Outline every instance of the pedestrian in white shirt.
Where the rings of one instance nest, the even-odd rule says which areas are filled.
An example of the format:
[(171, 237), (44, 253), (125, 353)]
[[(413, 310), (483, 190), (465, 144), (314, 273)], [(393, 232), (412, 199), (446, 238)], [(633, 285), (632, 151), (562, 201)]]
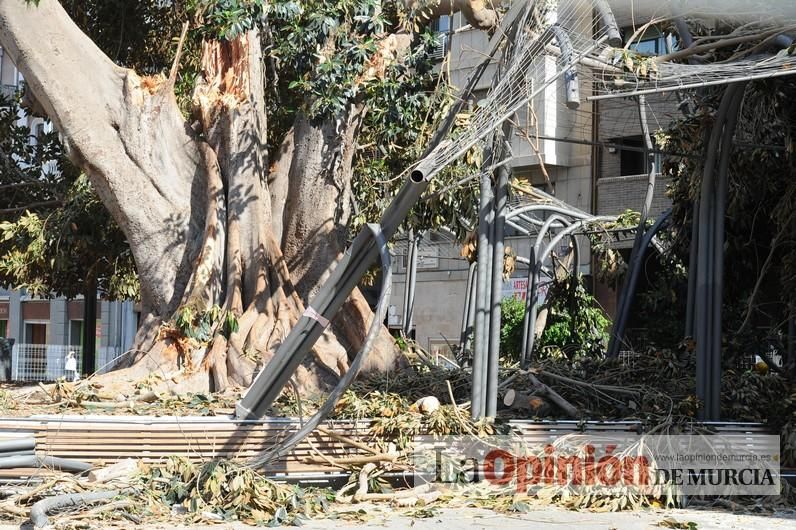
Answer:
[(66, 381), (73, 382), (77, 380), (77, 360), (74, 351), (69, 351), (66, 357), (64, 366)]

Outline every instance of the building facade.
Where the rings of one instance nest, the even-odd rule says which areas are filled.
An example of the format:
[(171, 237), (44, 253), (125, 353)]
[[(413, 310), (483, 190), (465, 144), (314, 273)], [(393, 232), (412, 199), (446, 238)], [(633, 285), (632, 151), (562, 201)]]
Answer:
[[(45, 299), (30, 297), (22, 290), (0, 290), (0, 337), (13, 339), (12, 358), (12, 379), (32, 381), (43, 380), (53, 380), (63, 376), (63, 361), (70, 350), (77, 355), (79, 368), (82, 367), (82, 335), (85, 324), (83, 320), (84, 299), (68, 300), (64, 298)], [(96, 346), (96, 366), (99, 371), (105, 371), (115, 359), (131, 347), (138, 323), (138, 315), (133, 302), (113, 302), (97, 300), (98, 316), (94, 326), (97, 339)]]
[[(586, 99), (592, 92), (591, 77), (579, 66), (580, 107), (574, 110), (566, 106), (564, 82), (561, 78), (542, 91), (516, 118), (519, 126), (511, 138), (513, 176), (520, 181), (547, 192), (576, 208), (597, 215), (617, 215), (629, 209), (638, 211), (643, 203), (650, 169), (660, 170), (660, 156), (648, 151), (642, 135), (638, 102), (625, 98), (590, 101)], [(413, 333), (420, 346), (430, 351), (445, 350), (458, 342), (461, 331), (467, 286), (467, 264), (455, 243), (426, 241), (426, 252), (440, 258), (418, 262), (413, 314)], [(436, 23), (435, 28), (443, 30), (440, 58), (447, 57), (451, 83), (461, 88), (472, 70), (482, 61), (487, 49), (489, 36), (484, 32), (470, 28), (460, 13)], [(619, 293), (594, 279), (588, 241), (581, 237), (579, 270), (608, 316), (613, 318)], [(651, 134), (666, 128), (680, 114), (677, 93), (647, 96), (647, 117)], [(404, 321), (403, 306), (406, 279), (405, 256), (395, 256), (390, 324), (394, 330), (401, 329)], [(658, 56), (674, 46), (674, 39), (652, 26), (630, 47), (641, 53)], [(643, 22), (642, 13), (633, 13), (624, 3), (610, 1), (625, 38), (629, 38)], [(524, 297), (528, 269), (519, 263), (511, 277), (504, 282), (504, 296)], [(650, 216), (657, 217), (672, 205), (666, 194), (667, 181), (658, 173)], [(509, 230), (505, 243), (519, 256), (529, 257), (530, 243), (527, 237), (512, 236)], [(494, 70), (489, 67), (476, 88), (476, 100), (486, 96)], [(631, 241), (619, 244), (619, 249), (628, 257)], [(546, 285), (540, 285), (539, 299), (544, 300)], [(396, 246), (397, 252), (405, 252), (405, 246)], [(549, 59), (552, 74), (557, 66)], [(590, 9), (588, 2), (584, 2), (584, 9)]]

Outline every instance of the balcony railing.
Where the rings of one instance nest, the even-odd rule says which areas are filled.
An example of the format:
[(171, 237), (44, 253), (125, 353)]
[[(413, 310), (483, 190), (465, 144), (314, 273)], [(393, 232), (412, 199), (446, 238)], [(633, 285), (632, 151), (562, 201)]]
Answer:
[[(648, 174), (634, 175), (612, 177), (604, 177), (597, 180), (597, 210), (599, 215), (617, 215), (628, 209), (639, 210), (644, 201), (647, 190)], [(656, 178), (655, 190), (650, 215), (655, 218), (671, 206), (671, 201), (665, 194), (666, 188), (671, 179), (659, 174)]]
[(442, 61), (445, 57), (449, 49), (449, 39), (447, 33), (437, 33), (435, 36), (436, 41), (436, 45), (433, 50), (431, 54), (431, 58), (435, 61)]

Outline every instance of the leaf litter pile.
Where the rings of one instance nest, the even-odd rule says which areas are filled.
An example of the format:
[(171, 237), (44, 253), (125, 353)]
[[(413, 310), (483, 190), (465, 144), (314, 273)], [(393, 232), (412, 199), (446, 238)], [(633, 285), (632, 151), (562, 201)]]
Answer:
[[(662, 486), (644, 496), (623, 486), (590, 494), (570, 485), (532, 485), (526, 492), (517, 493), (514, 485), (501, 486), (452, 482), (411, 487), (395, 479), (398, 473), (411, 471), (412, 438), (417, 435), (461, 435), (483, 436), (510, 432), (510, 419), (637, 420), (645, 432), (668, 434), (711, 431), (694, 420), (700, 405), (694, 394), (694, 356), (685, 350), (655, 352), (637, 357), (630, 363), (609, 359), (540, 360), (530, 371), (507, 366), (501, 371), (500, 408), (496, 421), (472, 421), (469, 410), (470, 378), (469, 369), (446, 369), (426, 364), (414, 356), (401, 371), (361, 377), (341, 398), (330, 420), (371, 419), (366, 458), (337, 461), (316, 449), (318, 458), (350, 474), (348, 483), (337, 489), (306, 488), (274, 481), (242, 462), (219, 460), (196, 463), (175, 456), (156, 464), (138, 463), (136, 469), (106, 483), (63, 474), (36, 486), (0, 489), (0, 514), (15, 521), (26, 518), (35, 502), (58, 495), (111, 490), (113, 497), (61, 510), (50, 522), (65, 528), (87, 527), (99, 520), (122, 526), (147, 521), (219, 522), (238, 521), (255, 525), (300, 524), (304, 519), (322, 517), (368, 521), (375, 511), (361, 508), (377, 502), (415, 517), (434, 517), (440, 508), (474, 507), (509, 512), (528, 512), (553, 503), (570, 509), (603, 511), (676, 507), (685, 500), (674, 488)], [(753, 369), (725, 370), (722, 389), (722, 416), (736, 420), (766, 422), (772, 432), (782, 434), (781, 465), (791, 468), (796, 462), (796, 397), (792, 384), (778, 374)], [(86, 410), (116, 413), (213, 415), (230, 413), (238, 395), (153, 395), (143, 383), (138, 395), (114, 402), (86, 381), (76, 385), (61, 382), (40, 390), (57, 410)], [(689, 506), (704, 504), (750, 513), (792, 509), (794, 495), (785, 481), (782, 495), (774, 498), (689, 499)], [(296, 396), (289, 385), (275, 404), (275, 415), (308, 416), (322, 401), (324, 396)], [(0, 392), (0, 407), (11, 413), (17, 402)], [(665, 519), (660, 526), (670, 527), (674, 520)], [(341, 436), (342, 441), (364, 445)]]

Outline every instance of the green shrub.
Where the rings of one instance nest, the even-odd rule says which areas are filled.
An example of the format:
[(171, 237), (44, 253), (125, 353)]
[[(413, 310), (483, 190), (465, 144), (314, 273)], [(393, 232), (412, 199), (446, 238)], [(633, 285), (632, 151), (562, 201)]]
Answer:
[(562, 355), (570, 359), (577, 359), (585, 356), (594, 357), (603, 357), (607, 345), (610, 322), (591, 294), (586, 291), (580, 276), (576, 278), (569, 278), (553, 283), (548, 294), (549, 310), (545, 329), (540, 339), (535, 345), (535, 355), (542, 357)]
[(504, 298), (501, 303), (500, 357), (505, 362), (518, 362), (520, 357), (523, 331), (522, 327), (525, 309), (525, 302), (519, 298)]

